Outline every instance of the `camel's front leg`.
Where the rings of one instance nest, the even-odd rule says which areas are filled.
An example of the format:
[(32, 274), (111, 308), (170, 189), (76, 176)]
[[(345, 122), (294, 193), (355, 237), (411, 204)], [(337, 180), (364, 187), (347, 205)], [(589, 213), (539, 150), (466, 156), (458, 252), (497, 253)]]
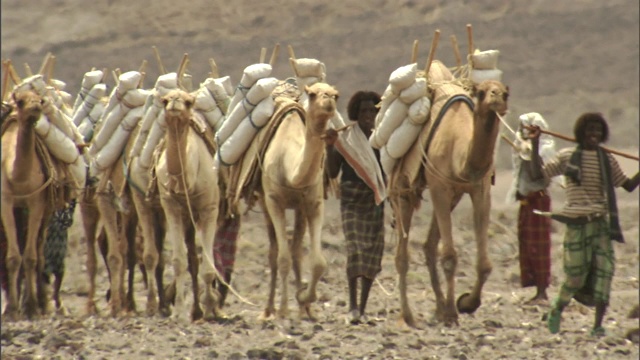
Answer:
[(26, 244), (22, 261), (23, 265), (25, 280), (25, 296), (26, 300), (25, 307), (25, 312), (28, 318), (31, 319), (38, 314), (38, 306), (36, 285), (38, 274), (37, 275), (38, 251), (38, 237), (40, 233), (44, 212), (44, 206), (29, 206), (28, 223)]
[(433, 205), (433, 214), (436, 218), (442, 242), (441, 263), (447, 284), (444, 314), (442, 314), (445, 324), (449, 325), (458, 323), (458, 314), (454, 304), (455, 292), (455, 275), (457, 264), (457, 253), (455, 249), (452, 234), (452, 230), (451, 211), (455, 196), (452, 190), (445, 187), (440, 187), (430, 182), (432, 184), (430, 188), (430, 193)]
[(306, 220), (306, 214), (298, 208), (295, 212), (294, 226), (291, 243), (292, 263), (292, 269), (294, 273), (296, 288), (301, 290), (302, 286), (302, 272), (301, 265), (303, 254), (302, 242), (305, 232), (307, 223)]
[(1, 215), (4, 230), (6, 235), (7, 249), (6, 258), (1, 260), (6, 261), (6, 267), (8, 274), (8, 282), (9, 296), (7, 305), (4, 314), (8, 319), (17, 320), (19, 307), (18, 294), (18, 277), (22, 259), (18, 243), (16, 221), (14, 214), (13, 204), (2, 198)]
[(471, 294), (466, 293), (460, 296), (457, 303), (458, 310), (462, 313), (474, 313), (481, 304), (481, 295), (482, 289), (492, 270), (492, 266), (488, 256), (488, 229), (491, 204), (489, 177), (482, 182), (482, 184), (477, 186), (471, 194), (470, 193), (474, 212), (474, 229), (477, 246), (477, 257), (476, 262), (477, 278)]
[(202, 256), (202, 267), (201, 278), (205, 285), (204, 314), (204, 319), (214, 319), (225, 316), (219, 306), (217, 290), (214, 290), (213, 283), (216, 278), (216, 271), (214, 266), (213, 251), (213, 244), (215, 238), (218, 214), (219, 210), (217, 205), (218, 201), (213, 201), (214, 205), (199, 211), (201, 217), (198, 223), (198, 227), (202, 230), (201, 238), (203, 255)]
[(311, 278), (307, 289), (304, 289), (297, 294), (297, 299), (300, 305), (304, 306), (310, 319), (315, 321), (315, 317), (310, 308), (311, 303), (315, 302), (317, 298), (317, 285), (320, 278), (324, 273), (328, 264), (322, 253), (321, 246), (321, 234), (324, 216), (324, 202), (321, 197), (316, 199), (313, 203), (306, 205), (307, 221), (309, 226), (310, 242), (310, 251), (309, 258), (311, 273)]
[[(95, 303), (95, 279), (97, 270), (96, 247), (96, 233), (98, 226), (99, 213), (94, 204), (85, 199), (81, 202), (80, 207), (82, 218), (83, 229), (84, 229), (87, 246), (87, 260), (86, 265), (89, 278), (89, 288), (86, 309), (89, 316), (94, 315), (98, 312)], [(100, 236), (104, 236), (101, 231)]]
[(124, 257), (122, 251), (121, 244), (121, 236), (123, 232), (118, 230), (118, 215), (113, 205), (111, 196), (107, 195), (97, 195), (97, 203), (103, 223), (108, 245), (107, 261), (111, 275), (110, 278), (110, 300), (111, 316), (118, 316), (122, 308), (122, 297), (123, 261)]
[(275, 312), (275, 303), (274, 305), (278, 273), (278, 265), (277, 261), (278, 257), (278, 245), (275, 230), (264, 201), (261, 201), (269, 241), (269, 252), (268, 257), (270, 272), (269, 292), (268, 295), (267, 305), (262, 315), (260, 316), (261, 320), (267, 320), (274, 316)]
[(187, 273), (187, 249), (185, 241), (185, 231), (180, 212), (180, 205), (173, 201), (163, 199), (162, 204), (167, 222), (166, 238), (172, 242), (173, 249), (172, 264), (173, 262), (175, 280), (176, 284), (174, 309), (172, 315), (173, 319), (178, 319), (184, 316), (184, 292)]
[(404, 321), (408, 326), (415, 327), (416, 325), (407, 296), (407, 276), (409, 264), (408, 243), (414, 206), (409, 197), (403, 196), (392, 199), (392, 205), (396, 221), (396, 230), (399, 240), (396, 250), (395, 261), (395, 265), (398, 276), (398, 286), (400, 293), (400, 298), (401, 314)]
[(277, 261), (281, 284), (280, 303), (278, 314), (279, 318), (285, 318), (289, 316), (288, 305), (288, 275), (291, 268), (291, 253), (288, 244), (288, 240), (286, 234), (286, 229), (285, 214), (284, 210), (278, 202), (278, 200), (270, 197), (265, 198), (266, 206), (273, 224), (277, 241), (278, 252)]

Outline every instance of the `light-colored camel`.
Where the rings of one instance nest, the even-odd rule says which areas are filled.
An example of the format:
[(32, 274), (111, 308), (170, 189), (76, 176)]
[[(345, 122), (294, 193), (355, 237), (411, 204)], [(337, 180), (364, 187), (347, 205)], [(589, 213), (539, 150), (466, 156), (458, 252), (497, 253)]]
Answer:
[[(191, 126), (195, 99), (193, 95), (181, 90), (171, 90), (163, 99), (166, 126), (165, 145), (157, 161), (156, 170), (161, 205), (166, 218), (166, 238), (173, 243), (173, 255), (172, 259), (176, 281), (176, 289), (175, 306), (172, 316), (180, 318), (184, 305), (184, 288), (187, 266), (189, 265), (192, 279), (193, 301), (191, 320), (216, 318), (219, 314), (217, 292), (213, 288), (213, 281), (216, 277), (213, 259), (213, 245), (219, 209), (220, 192), (218, 186), (218, 175), (214, 165), (213, 155), (209, 152), (206, 142)], [(204, 315), (199, 302), (198, 267), (195, 242), (196, 238), (200, 239), (202, 247), (202, 257), (203, 267), (201, 276), (205, 286)], [(195, 236), (197, 230), (199, 237)]]
[[(507, 110), (508, 88), (498, 81), (485, 81), (475, 88), (475, 111), (463, 101), (455, 101), (444, 115), (437, 129), (433, 130), (433, 138), (426, 152), (426, 178), (433, 206), (433, 215), (427, 239), (423, 248), (436, 300), (436, 318), (448, 324), (458, 323), (458, 313), (472, 313), (480, 306), (482, 288), (491, 271), (492, 266), (487, 254), (489, 218), (491, 206), (490, 192), (494, 153), (499, 130), (499, 114), (504, 115)], [(469, 194), (472, 202), (475, 238), (477, 247), (477, 279), (471, 294), (463, 294), (454, 304), (457, 256), (452, 235), (451, 213), (464, 194)], [(407, 298), (406, 276), (408, 269), (408, 239), (412, 216), (424, 185), (414, 194), (404, 194), (392, 198), (392, 203), (401, 225), (397, 227), (400, 240), (397, 249), (395, 261), (399, 277), (402, 317), (409, 326), (416, 326)], [(442, 238), (441, 261), (447, 285), (446, 298), (441, 289), (437, 271), (438, 245)], [(393, 186), (397, 189), (408, 188), (409, 184), (401, 180)]]
[[(42, 232), (44, 226), (43, 222), (52, 211), (47, 202), (48, 198), (46, 188), (50, 183), (43, 172), (42, 163), (37, 154), (35, 124), (42, 115), (44, 100), (33, 91), (27, 90), (12, 94), (14, 114), (16, 121), (7, 120), (6, 128), (2, 134), (2, 189), (1, 212), (3, 226), (6, 232), (7, 244), (6, 265), (9, 283), (9, 297), (5, 315), (11, 319), (17, 318), (19, 309), (18, 294), (18, 278), (21, 266), (24, 270), (25, 282), (25, 313), (29, 319), (39, 314), (38, 306), (43, 310), (46, 306), (41, 287), (37, 285), (37, 279), (44, 265), (44, 239)], [(28, 214), (26, 239), (18, 239), (14, 211), (16, 207), (25, 208)], [(24, 252), (21, 256), (19, 241), (26, 241)]]
[[(280, 124), (269, 144), (264, 155), (261, 179), (261, 203), (264, 209), (270, 243), (269, 261), (271, 270), (270, 289), (267, 306), (262, 317), (269, 318), (275, 314), (274, 302), (278, 273), (281, 279), (280, 288), (280, 305), (278, 316), (283, 318), (288, 316), (288, 294), (287, 290), (289, 269), (293, 266), (298, 291), (296, 297), (301, 309), (305, 310), (310, 318), (315, 318), (311, 311), (310, 304), (316, 300), (316, 287), (319, 279), (326, 269), (326, 261), (321, 252), (321, 232), (324, 214), (324, 195), (323, 180), (325, 149), (325, 144), (321, 136), (325, 133), (329, 120), (335, 115), (338, 92), (334, 87), (324, 83), (318, 83), (304, 89), (310, 99), (306, 115), (296, 111), (289, 112)], [(311, 273), (311, 279), (307, 289), (303, 289), (300, 277), (300, 265), (302, 254), (301, 242), (305, 232), (305, 225), (308, 225), (310, 237), (310, 249), (309, 258)], [(286, 229), (285, 209), (294, 209), (295, 217), (293, 240), (290, 249)]]

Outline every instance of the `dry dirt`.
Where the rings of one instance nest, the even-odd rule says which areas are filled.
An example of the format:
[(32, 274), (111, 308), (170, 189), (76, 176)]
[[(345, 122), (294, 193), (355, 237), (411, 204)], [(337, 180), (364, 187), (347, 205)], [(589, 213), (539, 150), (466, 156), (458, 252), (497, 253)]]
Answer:
[[(383, 92), (390, 72), (409, 62), (413, 39), (420, 40), (419, 61), (424, 64), (435, 29), (442, 30), (436, 57), (451, 66), (455, 63), (448, 36), (456, 34), (462, 53), (466, 53), (466, 23), (473, 24), (475, 46), (481, 49), (499, 48), (503, 79), (511, 88), (509, 121), (514, 124), (519, 113), (539, 111), (556, 131), (570, 134), (574, 119), (584, 111), (602, 111), (612, 127), (610, 146), (638, 154), (639, 4), (626, 0), (568, 2), (539, 0), (517, 3), (508, 0), (456, 1), (304, 1), (194, 0), (182, 3), (165, 0), (148, 2), (57, 0), (44, 3), (31, 0), (3, 0), (1, 6), (1, 58), (12, 60), (22, 75), (25, 61), (36, 71), (47, 51), (56, 55), (55, 77), (67, 82), (67, 90), (75, 96), (84, 72), (96, 68), (135, 70), (145, 58), (150, 62), (146, 87), (159, 75), (151, 46), (158, 46), (166, 68), (176, 69), (183, 53), (190, 54), (189, 70), (197, 83), (207, 77), (209, 58), (214, 57), (222, 75), (229, 75), (236, 84), (244, 67), (259, 61), (260, 48), (292, 44), (298, 57), (318, 58), (327, 65), (328, 80), (342, 92), (341, 110), (353, 92), (362, 88)], [(617, 192), (626, 244), (616, 244), (617, 261), (611, 305), (604, 324), (610, 335), (598, 340), (589, 336), (594, 310), (574, 303), (565, 311), (561, 334), (550, 335), (540, 317), (548, 307), (523, 305), (534, 289), (520, 289), (515, 219), (518, 207), (503, 202), (511, 179), (508, 148), (504, 145), (499, 151), (499, 170), (493, 198), (490, 252), (494, 268), (485, 288), (482, 305), (475, 314), (461, 316), (459, 327), (448, 328), (432, 321), (434, 299), (421, 250), (432, 210), (427, 195), (420, 211), (414, 218), (411, 240), (412, 259), (409, 274), (410, 301), (419, 324), (417, 329), (406, 328), (399, 320), (399, 300), (394, 259), (396, 235), (387, 227), (387, 246), (379, 281), (372, 291), (367, 311), (377, 319), (376, 326), (345, 324), (348, 297), (345, 275), (345, 250), (336, 198), (327, 201), (322, 247), (330, 265), (319, 286), (319, 322), (260, 322), (256, 319), (264, 306), (267, 292), (267, 241), (261, 214), (253, 211), (244, 216), (233, 286), (255, 305), (244, 303), (231, 294), (226, 309), (237, 320), (231, 324), (184, 323), (141, 315), (120, 319), (106, 317), (106, 270), (101, 262), (98, 275), (100, 317), (84, 317), (87, 290), (86, 253), (78, 218), (72, 229), (62, 298), (70, 314), (31, 322), (2, 323), (2, 359), (148, 359), (263, 358), (320, 359), (608, 359), (639, 358), (639, 346), (624, 339), (625, 331), (638, 326), (638, 320), (625, 316), (639, 300), (639, 226), (638, 193)], [(457, 294), (468, 290), (475, 278), (475, 255), (468, 199), (455, 210), (455, 237), (459, 255)], [(553, 235), (553, 278), (550, 295), (555, 296), (562, 281), (562, 225), (556, 224)], [(282, 78), (293, 75), (282, 50), (273, 74)], [(146, 292), (137, 272), (136, 297), (139, 310), (144, 310)], [(628, 175), (636, 174), (639, 163), (619, 158)], [(560, 207), (564, 198), (560, 189), (552, 188), (554, 207)], [(169, 265), (166, 277), (173, 276)]]

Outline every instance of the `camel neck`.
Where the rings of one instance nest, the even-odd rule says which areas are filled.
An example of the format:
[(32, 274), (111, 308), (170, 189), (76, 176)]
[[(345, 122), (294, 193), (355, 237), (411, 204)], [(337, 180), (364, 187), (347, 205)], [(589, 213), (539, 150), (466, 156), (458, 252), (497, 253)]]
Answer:
[(168, 121), (167, 124), (168, 125), (166, 139), (166, 152), (167, 170), (170, 175), (176, 175), (183, 174), (185, 170), (183, 168), (186, 164), (187, 138), (188, 130), (189, 126), (176, 126), (174, 121)]
[(15, 172), (13, 181), (27, 181), (31, 175), (31, 168), (36, 156), (37, 156), (35, 146), (36, 145), (35, 128), (26, 121), (18, 120), (19, 127), (18, 129), (16, 145), (16, 153), (13, 168)]
[(493, 165), (494, 151), (496, 143), (498, 130), (497, 121), (497, 114), (493, 111), (487, 111), (482, 113), (474, 112), (474, 124), (473, 135), (469, 145), (467, 161), (465, 168), (465, 172), (468, 178), (472, 180), (483, 178)]

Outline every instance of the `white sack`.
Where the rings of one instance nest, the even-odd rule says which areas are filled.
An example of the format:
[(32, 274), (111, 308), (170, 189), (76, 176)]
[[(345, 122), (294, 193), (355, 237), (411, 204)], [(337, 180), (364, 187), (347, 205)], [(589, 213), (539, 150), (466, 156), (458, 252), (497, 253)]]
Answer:
[(100, 70), (94, 70), (84, 74), (83, 79), (81, 85), (81, 89), (76, 98), (73, 106), (73, 110), (76, 111), (84, 100), (86, 96), (92, 88), (102, 80), (104, 73)]
[(470, 73), (470, 78), (475, 84), (479, 84), (486, 80), (494, 80), (501, 81), (502, 71), (498, 69), (482, 70), (472, 69)]
[(57, 159), (62, 161), (67, 164), (74, 163), (80, 155), (75, 143), (57, 127), (51, 123), (45, 115), (41, 115), (41, 116), (35, 125), (35, 132), (42, 139), (53, 156)]
[(409, 106), (408, 113), (409, 120), (415, 125), (422, 125), (428, 120), (430, 113), (430, 108), (431, 104), (429, 99), (427, 96), (423, 96), (415, 101)]
[(414, 83), (416, 79), (417, 69), (417, 63), (412, 64), (403, 66), (397, 69), (392, 72), (389, 78), (389, 83), (393, 89), (394, 93), (399, 94), (403, 90), (410, 86)]
[(386, 144), (391, 134), (402, 122), (406, 118), (409, 106), (398, 99), (395, 99), (389, 107), (379, 125), (374, 130), (369, 139), (370, 144), (374, 149), (379, 149)]
[(426, 78), (421, 77), (416, 79), (414, 83), (405, 89), (400, 92), (399, 97), (405, 104), (411, 104), (419, 98), (427, 96), (427, 82)]
[(223, 165), (231, 165), (235, 164), (251, 143), (258, 131), (251, 123), (248, 118), (240, 123), (231, 136), (224, 143), (219, 149), (218, 154), (220, 161)]
[(78, 126), (86, 116), (90, 113), (93, 108), (100, 100), (106, 94), (107, 88), (106, 84), (95, 84), (85, 96), (84, 100), (79, 107), (78, 107), (73, 115), (72, 120), (75, 125)]
[(420, 133), (422, 126), (413, 124), (407, 117), (399, 127), (395, 129), (389, 138), (385, 146), (388, 154), (393, 158), (398, 159), (405, 155), (408, 150), (413, 144)]
[(314, 77), (320, 79), (320, 81), (324, 81), (326, 74), (326, 69), (325, 64), (316, 59), (304, 58), (295, 59), (297, 73), (296, 75), (301, 78)]
[(499, 50), (488, 50), (480, 52), (481, 51), (476, 50), (476, 52), (471, 56), (472, 68), (482, 70), (496, 69), (497, 67), (498, 58), (499, 54)]

